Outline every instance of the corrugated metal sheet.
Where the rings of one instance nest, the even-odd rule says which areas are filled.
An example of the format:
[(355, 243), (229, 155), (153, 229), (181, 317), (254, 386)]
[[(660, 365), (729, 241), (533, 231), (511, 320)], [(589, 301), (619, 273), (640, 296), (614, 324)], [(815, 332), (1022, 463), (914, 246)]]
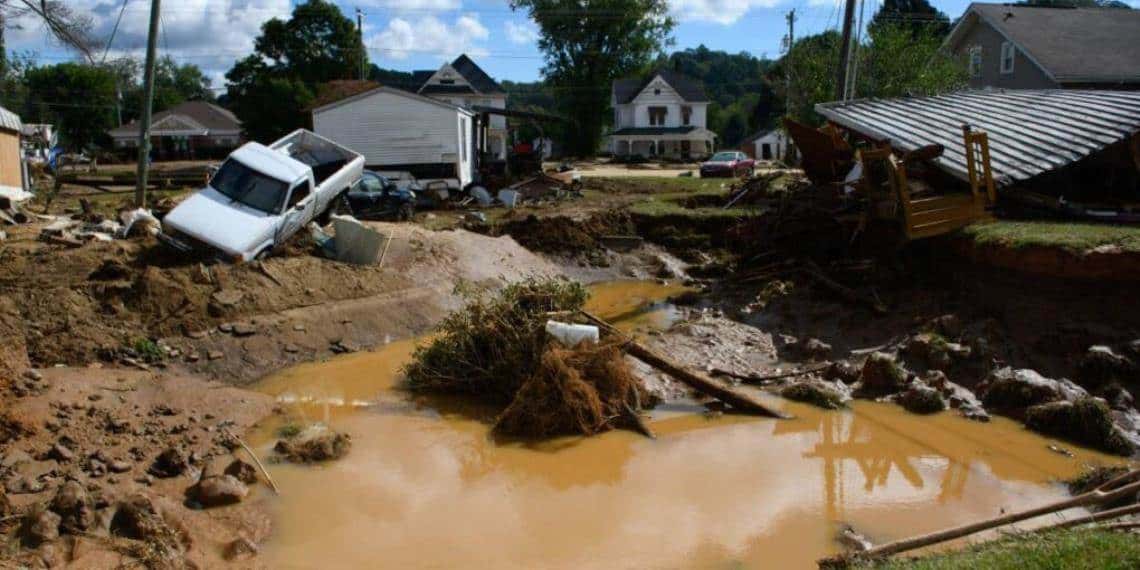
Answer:
[(19, 116), (0, 106), (0, 129), (14, 131), (18, 133), (22, 126), (22, 122)]
[(817, 104), (816, 110), (830, 121), (878, 140), (889, 140), (894, 148), (907, 151), (931, 144), (942, 144), (947, 150), (936, 162), (942, 169), (963, 180), (968, 180), (962, 124), (988, 132), (993, 173), (999, 186), (1025, 180), (1081, 159), (1140, 131), (1140, 91), (1044, 90), (971, 90), (936, 96), (861, 100), (844, 103)]

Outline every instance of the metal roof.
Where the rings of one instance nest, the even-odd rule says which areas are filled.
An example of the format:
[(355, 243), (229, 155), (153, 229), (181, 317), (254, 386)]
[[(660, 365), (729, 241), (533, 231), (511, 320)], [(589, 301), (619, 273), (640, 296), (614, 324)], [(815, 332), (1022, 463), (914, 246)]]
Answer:
[(0, 129), (20, 132), (22, 126), (22, 122), (19, 116), (0, 106)]
[(815, 110), (832, 122), (877, 140), (890, 141), (893, 147), (906, 152), (931, 144), (942, 144), (946, 152), (934, 162), (942, 169), (963, 180), (968, 180), (962, 130), (963, 123), (988, 133), (992, 167), (996, 183), (1003, 185), (1025, 180), (1084, 158), (1140, 131), (1140, 91), (1066, 90), (968, 90), (938, 96), (859, 100), (817, 104)]

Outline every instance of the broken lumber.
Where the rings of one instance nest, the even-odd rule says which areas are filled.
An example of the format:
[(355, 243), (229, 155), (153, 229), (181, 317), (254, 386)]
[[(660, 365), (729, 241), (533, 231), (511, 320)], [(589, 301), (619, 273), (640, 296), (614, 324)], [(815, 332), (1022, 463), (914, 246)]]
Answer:
[(634, 339), (622, 333), (607, 322), (581, 309), (580, 313), (589, 321), (607, 333), (624, 338), (623, 347), (628, 354), (673, 377), (700, 392), (723, 402), (739, 412), (757, 414), (782, 419), (788, 419), (792, 416), (770, 408), (754, 396), (738, 392), (711, 378), (688, 370), (664, 356), (639, 343)]
[(714, 368), (711, 372), (714, 375), (726, 376), (740, 380), (746, 383), (762, 384), (774, 380), (800, 376), (823, 371), (830, 367), (830, 363), (816, 367), (806, 368), (796, 371), (766, 375), (748, 374), (742, 374), (718, 368)]
[[(1133, 497), (1140, 489), (1140, 470), (1133, 470), (1109, 481), (1086, 493), (1035, 508), (1007, 514), (997, 517), (944, 530), (895, 541), (878, 546), (857, 554), (858, 558), (867, 559), (880, 558), (945, 542), (998, 527), (1077, 507), (1084, 507), (1104, 504), (1127, 497)], [(816, 561), (820, 568), (845, 568), (851, 560), (845, 554)]]

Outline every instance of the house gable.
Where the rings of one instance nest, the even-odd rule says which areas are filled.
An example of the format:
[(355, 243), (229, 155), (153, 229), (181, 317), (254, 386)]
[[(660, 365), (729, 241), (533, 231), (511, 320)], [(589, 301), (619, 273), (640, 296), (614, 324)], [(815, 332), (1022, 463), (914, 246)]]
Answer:
[(628, 102), (634, 104), (671, 103), (684, 102), (684, 98), (663, 78), (658, 74), (634, 97)]

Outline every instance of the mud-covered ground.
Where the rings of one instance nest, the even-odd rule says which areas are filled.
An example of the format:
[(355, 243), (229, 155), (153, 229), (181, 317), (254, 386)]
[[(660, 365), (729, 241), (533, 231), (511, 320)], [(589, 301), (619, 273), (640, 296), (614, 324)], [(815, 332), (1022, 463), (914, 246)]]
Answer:
[[(0, 383), (5, 403), (0, 420), (0, 474), (6, 495), (0, 520), (15, 538), (5, 556), (28, 566), (112, 567), (131, 559), (152, 563), (185, 559), (203, 568), (229, 562), (256, 566), (256, 544), (269, 533), (266, 483), (253, 476), (237, 506), (201, 510), (192, 490), (203, 475), (216, 476), (217, 465), (250, 458), (234, 448), (236, 440), (273, 409), (266, 397), (236, 388), (282, 368), (425, 333), (463, 300), (456, 285), (492, 288), (528, 277), (561, 275), (588, 282), (621, 279), (661, 279), (687, 283), (698, 291), (678, 300), (680, 319), (666, 330), (650, 335), (645, 341), (684, 365), (734, 383), (741, 377), (813, 372), (761, 382), (775, 392), (806, 381), (834, 391), (840, 401), (859, 391), (865, 359), (878, 351), (897, 363), (908, 386), (861, 397), (897, 399), (921, 387), (939, 389), (944, 406), (1024, 417), (1026, 410), (988, 406), (979, 390), (1002, 368), (1036, 370), (1058, 394), (1071, 392), (1069, 382), (1106, 402), (1120, 427), (1135, 432), (1136, 363), (1140, 362), (1140, 312), (1119, 283), (1051, 279), (974, 266), (936, 246), (913, 248), (856, 270), (827, 268), (829, 274), (877, 300), (884, 312), (845, 298), (802, 273), (754, 274), (755, 263), (732, 256), (729, 230), (737, 220), (732, 215), (630, 214), (629, 206), (660, 189), (647, 181), (600, 182), (606, 200), (515, 211), (478, 230), (431, 231), (417, 224), (373, 224), (396, 235), (395, 244), (382, 267), (352, 266), (320, 258), (302, 243), (261, 263), (232, 265), (174, 256), (147, 236), (70, 248), (36, 240), (41, 224), (9, 228), (0, 256)], [(637, 369), (666, 398), (685, 393), (665, 376), (640, 365)], [(171, 447), (184, 462), (173, 476), (152, 468)], [(603, 237), (641, 234), (644, 245), (620, 252)], [(1092, 355), (1089, 347), (1105, 347), (1113, 358)]]

